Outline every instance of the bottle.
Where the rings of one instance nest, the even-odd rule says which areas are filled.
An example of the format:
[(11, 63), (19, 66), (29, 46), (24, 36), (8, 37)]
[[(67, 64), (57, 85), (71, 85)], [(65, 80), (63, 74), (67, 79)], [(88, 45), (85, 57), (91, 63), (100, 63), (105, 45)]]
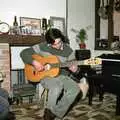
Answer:
[(18, 16), (14, 16), (14, 19), (13, 26), (18, 26), (17, 17)]
[(18, 27), (17, 16), (14, 16), (13, 28), (13, 32), (14, 34), (18, 34)]

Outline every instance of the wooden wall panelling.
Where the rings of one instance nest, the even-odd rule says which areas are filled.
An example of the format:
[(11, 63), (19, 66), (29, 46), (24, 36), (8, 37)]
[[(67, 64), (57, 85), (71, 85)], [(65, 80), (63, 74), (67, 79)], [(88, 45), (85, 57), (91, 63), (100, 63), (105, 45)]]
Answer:
[(98, 14), (98, 12), (100, 5), (100, 0), (95, 0), (95, 50), (99, 49), (98, 48), (98, 42), (97, 41), (100, 37), (100, 18)]
[(108, 17), (108, 44), (109, 50), (111, 48), (111, 44), (113, 40), (113, 35), (114, 31), (113, 27), (114, 29), (113, 25), (114, 27), (113, 22), (113, 8), (114, 0), (109, 0), (109, 4)]

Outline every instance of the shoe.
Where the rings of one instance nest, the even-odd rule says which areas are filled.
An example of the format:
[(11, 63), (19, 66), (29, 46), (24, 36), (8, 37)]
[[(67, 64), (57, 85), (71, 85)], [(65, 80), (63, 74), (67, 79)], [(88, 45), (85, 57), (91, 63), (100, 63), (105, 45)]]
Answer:
[(82, 90), (82, 97), (81, 98), (82, 100), (85, 99), (88, 92), (89, 86), (86, 80), (86, 78), (82, 78), (80, 81), (80, 83), (78, 83), (78, 87), (79, 85), (81, 92)]
[(39, 120), (44, 120), (44, 118), (39, 116), (39, 118), (37, 115), (36, 119)]
[(16, 120), (15, 114), (13, 112), (9, 112), (8, 115), (7, 119), (5, 120)]
[(50, 111), (52, 110), (46, 109), (45, 109), (43, 118), (45, 119), (43, 120), (55, 120), (56, 115), (55, 115)]

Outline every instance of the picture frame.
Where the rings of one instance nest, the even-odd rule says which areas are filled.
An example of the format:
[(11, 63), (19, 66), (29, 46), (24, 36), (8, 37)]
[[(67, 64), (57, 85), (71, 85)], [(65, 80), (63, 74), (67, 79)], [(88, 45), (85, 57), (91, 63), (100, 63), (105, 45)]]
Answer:
[(66, 35), (66, 31), (65, 22), (65, 18), (64, 17), (60, 17), (50, 16), (50, 23), (52, 27), (52, 28), (56, 28), (60, 30), (64, 35)]
[(21, 34), (26, 35), (41, 35), (41, 19), (34, 18), (24, 17), (20, 17), (20, 28)]

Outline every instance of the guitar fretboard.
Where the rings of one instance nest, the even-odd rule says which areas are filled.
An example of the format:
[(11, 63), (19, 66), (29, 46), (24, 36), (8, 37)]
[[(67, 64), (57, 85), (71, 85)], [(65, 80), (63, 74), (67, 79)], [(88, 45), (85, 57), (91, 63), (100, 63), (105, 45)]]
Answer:
[(56, 63), (50, 65), (53, 67), (62, 67), (60, 68), (64, 67), (68, 67), (74, 64), (75, 65), (84, 65), (84, 61), (80, 61), (74, 60), (75, 61), (70, 61), (63, 63), (58, 63), (54, 64)]
[(74, 64), (75, 65), (83, 65), (85, 63), (83, 61), (79, 61), (75, 60), (73, 61), (69, 61), (64, 63), (60, 63), (60, 67), (68, 67)]

